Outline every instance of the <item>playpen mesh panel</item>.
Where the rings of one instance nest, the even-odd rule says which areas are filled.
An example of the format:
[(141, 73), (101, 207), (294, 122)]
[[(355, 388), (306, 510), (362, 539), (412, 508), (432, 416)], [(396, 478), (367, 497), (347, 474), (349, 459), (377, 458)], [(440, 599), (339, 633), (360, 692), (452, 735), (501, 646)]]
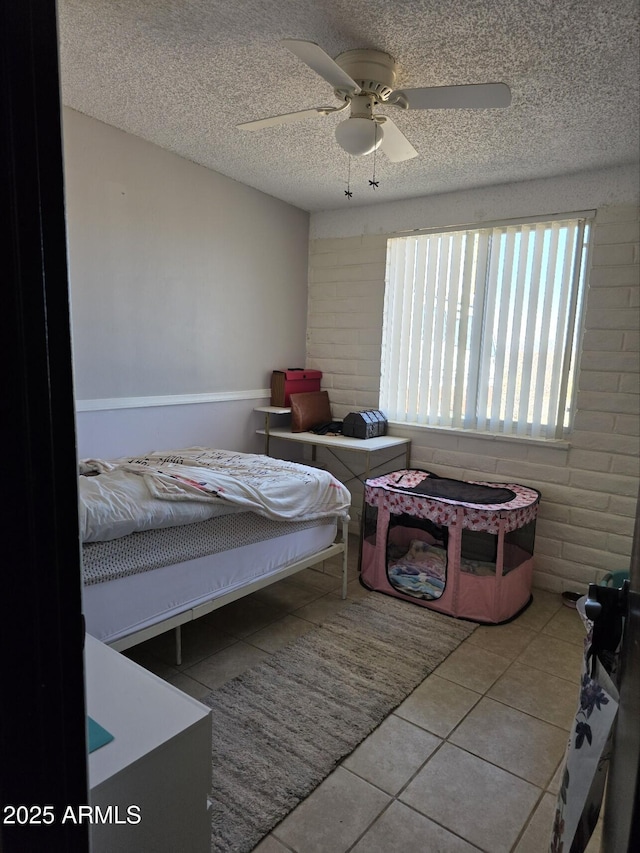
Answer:
[(505, 534), (504, 543), (503, 570), (503, 575), (520, 566), (523, 562), (533, 557), (534, 548), (536, 525), (536, 521), (534, 520), (517, 529)]
[(424, 600), (435, 600), (441, 597), (445, 590), (447, 579), (447, 557), (448, 529), (429, 520), (405, 514), (390, 516), (387, 534), (386, 563), (387, 577), (391, 586), (399, 592)]
[(498, 537), (493, 534), (465, 529), (461, 536), (461, 552), (460, 567), (461, 571), (480, 576), (495, 575), (496, 571), (498, 544)]
[(378, 520), (378, 511), (377, 507), (369, 505), (365, 501), (363, 509), (361, 525), (362, 535), (365, 540), (369, 540), (373, 544), (375, 544), (376, 533)]

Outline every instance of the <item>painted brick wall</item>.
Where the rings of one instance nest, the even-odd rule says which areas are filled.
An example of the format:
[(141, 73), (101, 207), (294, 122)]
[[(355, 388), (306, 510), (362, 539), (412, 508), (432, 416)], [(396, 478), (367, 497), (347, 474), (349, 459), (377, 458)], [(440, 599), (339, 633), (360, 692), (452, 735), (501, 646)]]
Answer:
[[(598, 208), (593, 234), (575, 423), (569, 442), (558, 445), (523, 440), (479, 436), (467, 433), (392, 425), (390, 433), (412, 438), (411, 465), (456, 478), (519, 482), (540, 489), (542, 496), (537, 532), (535, 585), (548, 589), (584, 591), (586, 583), (599, 579), (607, 570), (628, 569), (638, 489), (640, 436), (640, 283), (639, 208), (633, 204)], [(310, 251), (307, 347), (307, 366), (324, 371), (323, 385), (329, 392), (335, 418), (357, 409), (377, 408), (387, 234), (311, 240)], [(356, 526), (362, 502), (360, 483), (351, 474), (364, 472), (363, 458), (355, 454), (345, 457), (348, 469), (328, 454), (319, 459), (350, 486), (354, 495), (352, 513)], [(404, 459), (393, 460), (393, 467), (403, 467)]]

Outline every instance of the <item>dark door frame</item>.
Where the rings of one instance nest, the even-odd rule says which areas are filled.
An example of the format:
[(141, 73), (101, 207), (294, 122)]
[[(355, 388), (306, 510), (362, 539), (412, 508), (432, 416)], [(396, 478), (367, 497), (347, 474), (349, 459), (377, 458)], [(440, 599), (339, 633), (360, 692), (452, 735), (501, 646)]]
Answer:
[(619, 676), (620, 702), (614, 731), (611, 761), (608, 773), (604, 816), (602, 853), (622, 853), (640, 850), (640, 497), (636, 509), (636, 519), (630, 566), (630, 585), (628, 595), (625, 630), (622, 644)]
[(0, 627), (5, 664), (0, 715), (0, 848), (6, 853), (52, 850), (88, 851), (88, 827), (70, 817), (88, 800), (80, 557), (77, 505), (77, 471), (66, 241), (56, 5), (54, 0), (4, 0), (0, 13), (0, 173), (2, 177), (2, 279), (0, 320), (2, 356), (2, 417), (3, 545)]

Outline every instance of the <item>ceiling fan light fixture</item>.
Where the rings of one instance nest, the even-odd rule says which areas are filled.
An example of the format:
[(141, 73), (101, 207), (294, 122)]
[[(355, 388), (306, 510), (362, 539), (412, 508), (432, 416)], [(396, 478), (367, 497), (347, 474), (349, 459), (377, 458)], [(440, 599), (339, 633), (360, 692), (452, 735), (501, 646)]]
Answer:
[(346, 151), (353, 156), (363, 156), (371, 153), (379, 147), (383, 138), (383, 129), (377, 122), (369, 118), (350, 117), (339, 124), (336, 128), (335, 134), (338, 144)]

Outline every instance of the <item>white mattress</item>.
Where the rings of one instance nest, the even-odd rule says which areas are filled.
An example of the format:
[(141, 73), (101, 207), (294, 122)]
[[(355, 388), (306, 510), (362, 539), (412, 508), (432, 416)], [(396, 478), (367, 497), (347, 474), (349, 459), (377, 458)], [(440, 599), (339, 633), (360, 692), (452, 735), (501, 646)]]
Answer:
[(286, 534), (270, 540), (256, 542), (226, 551), (176, 564), (83, 587), (83, 608), (87, 633), (106, 643), (111, 643), (163, 620), (238, 589), (262, 577), (269, 577), (285, 566), (312, 555), (331, 545), (336, 538), (337, 526), (335, 519), (328, 519), (324, 523), (299, 531)]
[(295, 532), (323, 523), (322, 519), (307, 521), (276, 521), (248, 512), (215, 517), (193, 523), (137, 532), (107, 541), (84, 543), (82, 547), (83, 567), (83, 584), (87, 586), (192, 560), (240, 547), (247, 544), (273, 539), (291, 532)]

